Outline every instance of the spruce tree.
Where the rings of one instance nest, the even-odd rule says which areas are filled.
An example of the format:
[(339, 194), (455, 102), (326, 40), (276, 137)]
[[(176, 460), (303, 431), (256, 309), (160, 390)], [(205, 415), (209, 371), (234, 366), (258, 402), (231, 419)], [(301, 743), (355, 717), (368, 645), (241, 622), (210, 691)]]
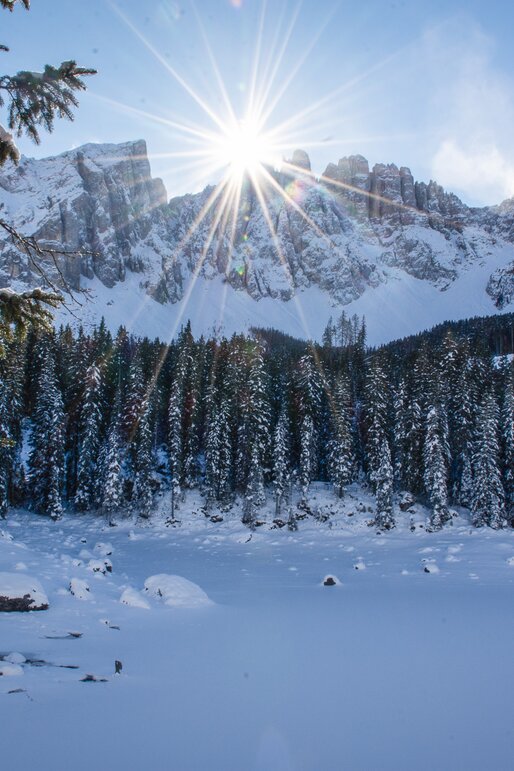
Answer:
[(285, 404), (282, 407), (275, 429), (273, 436), (273, 450), (272, 454), (273, 464), (273, 485), (275, 493), (275, 513), (278, 518), (281, 513), (281, 508), (283, 497), (289, 483), (290, 469), (290, 447), (289, 420)]
[(121, 446), (120, 433), (117, 416), (115, 415), (110, 427), (105, 444), (102, 462), (100, 495), (101, 509), (108, 519), (110, 523), (113, 523), (115, 514), (120, 510), (123, 504), (123, 483), (121, 457)]
[(333, 427), (332, 432), (332, 438), (329, 445), (329, 477), (338, 496), (343, 498), (345, 487), (351, 482), (355, 460), (353, 444), (350, 409), (350, 386), (346, 377), (340, 376), (336, 384), (331, 402)]
[(387, 439), (383, 438), (379, 451), (379, 461), (378, 466), (374, 474), (374, 479), (376, 495), (376, 512), (374, 524), (381, 529), (389, 530), (395, 527), (395, 521), (393, 511), (393, 470), (389, 445)]
[(149, 402), (145, 400), (142, 406), (136, 432), (134, 465), (135, 469), (134, 482), (132, 493), (132, 508), (143, 518), (148, 518), (151, 512), (153, 499), (152, 482), (153, 459), (152, 454), (152, 433)]
[(38, 380), (31, 436), (31, 452), (29, 460), (29, 474), (32, 505), (39, 513), (50, 516), (54, 521), (62, 516), (62, 495), (64, 479), (65, 418), (62, 399), (55, 372), (55, 361), (50, 338), (46, 337), (41, 341), (42, 351), (42, 365)]
[(431, 406), (428, 411), (426, 422), (426, 430), (423, 451), (423, 469), (425, 489), (429, 499), (431, 508), (430, 524), (432, 529), (439, 530), (450, 518), (448, 507), (448, 467), (447, 463), (448, 453), (447, 428), (444, 420), (441, 416), (442, 407)]
[(265, 501), (262, 467), (259, 456), (260, 452), (257, 440), (253, 444), (251, 453), (247, 483), (243, 503), (243, 512), (242, 523), (253, 529), (255, 525), (258, 508), (262, 506)]
[(101, 372), (94, 363), (87, 369), (79, 422), (79, 430), (77, 478), (77, 487), (75, 495), (75, 508), (79, 511), (88, 510), (93, 505), (96, 482), (97, 464), (102, 423), (103, 387)]
[(472, 459), (473, 477), (472, 511), (474, 524), (478, 527), (488, 525), (495, 529), (502, 528), (506, 523), (505, 508), (505, 495), (502, 483), (499, 465), (499, 447), (498, 434), (499, 412), (495, 397), (491, 390), (487, 390), (483, 397), (477, 423)]

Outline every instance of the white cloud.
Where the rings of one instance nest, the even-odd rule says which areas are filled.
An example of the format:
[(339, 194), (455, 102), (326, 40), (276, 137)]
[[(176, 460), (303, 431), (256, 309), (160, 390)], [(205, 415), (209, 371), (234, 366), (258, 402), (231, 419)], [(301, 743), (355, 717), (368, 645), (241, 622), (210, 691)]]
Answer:
[(447, 189), (465, 192), (469, 198), (479, 204), (490, 203), (497, 203), (506, 198), (514, 196), (514, 163), (503, 154), (496, 145), (483, 146), (479, 145), (473, 148), (466, 142), (464, 147), (459, 144), (458, 139), (445, 139), (440, 145), (432, 161), (432, 169), (434, 178)]
[(477, 24), (464, 17), (459, 17), (427, 34), (425, 41), (426, 64), (431, 70), (431, 92), (428, 130), (435, 141), (432, 162), (432, 173), (440, 184), (463, 195), (470, 202), (480, 204), (498, 203), (507, 197), (514, 195), (514, 145), (512, 141), (512, 127), (514, 123), (514, 82), (495, 65), (495, 43)]

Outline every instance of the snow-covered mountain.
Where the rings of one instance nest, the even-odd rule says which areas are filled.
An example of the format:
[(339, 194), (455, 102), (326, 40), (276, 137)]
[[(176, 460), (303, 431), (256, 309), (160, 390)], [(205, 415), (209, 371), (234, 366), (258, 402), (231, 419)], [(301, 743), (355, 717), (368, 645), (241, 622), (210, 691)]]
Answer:
[[(237, 218), (219, 216), (218, 202), (203, 216), (214, 188), (168, 201), (162, 180), (152, 178), (144, 141), (115, 145), (87, 145), (52, 158), (37, 160), (23, 158), (18, 167), (7, 165), (0, 170), (0, 215), (25, 233), (49, 243), (95, 253), (81, 257), (62, 257), (60, 268), (71, 286), (91, 289), (91, 301), (73, 310), (87, 325), (104, 315), (113, 329), (123, 322), (136, 333), (170, 338), (179, 324), (189, 318), (196, 334), (221, 328), (228, 334), (256, 325), (272, 326), (298, 336), (319, 338), (330, 316), (358, 313), (366, 315), (370, 342), (376, 343), (421, 330), (443, 320), (495, 313), (508, 308), (514, 298), (514, 198), (494, 207), (470, 208), (435, 183), (415, 182), (408, 168), (378, 164), (371, 169), (363, 156), (350, 156), (330, 165), (317, 181), (309, 175), (310, 161), (305, 152), (296, 151), (287, 172), (272, 172), (275, 183), (293, 201), (289, 203), (271, 182), (263, 191), (275, 237), (271, 235), (265, 212), (250, 184), (243, 190)], [(28, 261), (8, 240), (0, 244), (0, 285), (33, 286), (41, 280)], [(58, 319), (75, 321), (62, 310)], [(47, 271), (57, 279), (50, 264)]]

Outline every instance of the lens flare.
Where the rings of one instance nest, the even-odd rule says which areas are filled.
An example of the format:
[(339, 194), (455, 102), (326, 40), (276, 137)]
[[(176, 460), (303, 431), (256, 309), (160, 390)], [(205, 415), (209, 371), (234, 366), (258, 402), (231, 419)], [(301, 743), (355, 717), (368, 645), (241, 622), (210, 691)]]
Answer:
[(280, 156), (276, 148), (261, 128), (257, 119), (250, 117), (233, 124), (228, 125), (225, 130), (214, 144), (213, 155), (222, 167), (227, 167), (230, 175), (239, 180), (246, 174), (254, 174), (258, 172), (261, 166), (276, 166), (280, 164)]

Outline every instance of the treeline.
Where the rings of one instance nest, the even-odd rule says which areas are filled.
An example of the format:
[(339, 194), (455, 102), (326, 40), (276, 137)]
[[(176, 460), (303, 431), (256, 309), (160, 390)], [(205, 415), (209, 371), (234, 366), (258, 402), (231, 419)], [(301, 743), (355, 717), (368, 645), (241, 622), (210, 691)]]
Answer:
[[(276, 333), (234, 336), (230, 340), (194, 339), (188, 324), (172, 344), (133, 338), (121, 327), (114, 339), (103, 323), (92, 334), (74, 333), (68, 328), (30, 335), (23, 343), (5, 343), (5, 354), (0, 361), (0, 512), (4, 517), (10, 505), (23, 505), (57, 520), (64, 511), (97, 511), (111, 518), (128, 511), (149, 518), (158, 490), (176, 495), (189, 488), (200, 487), (207, 503), (224, 505), (241, 498), (244, 523), (252, 528), (268, 495), (274, 494), (276, 517), (285, 517), (293, 528), (298, 510), (309, 511), (309, 487), (312, 480), (329, 481), (338, 497), (354, 479), (369, 485), (376, 496), (375, 526), (385, 529), (395, 526), (394, 493), (408, 491), (430, 507), (432, 529), (440, 528), (451, 519), (451, 505), (470, 507), (475, 526), (505, 527), (514, 520), (514, 413), (513, 368), (508, 358), (498, 362), (476, 336), (455, 335), (450, 324), (443, 335), (409, 347), (400, 342), (374, 351), (367, 350), (364, 322), (342, 317), (325, 335), (322, 345), (303, 344)], [(299, 502), (292, 506), (292, 489)]]

